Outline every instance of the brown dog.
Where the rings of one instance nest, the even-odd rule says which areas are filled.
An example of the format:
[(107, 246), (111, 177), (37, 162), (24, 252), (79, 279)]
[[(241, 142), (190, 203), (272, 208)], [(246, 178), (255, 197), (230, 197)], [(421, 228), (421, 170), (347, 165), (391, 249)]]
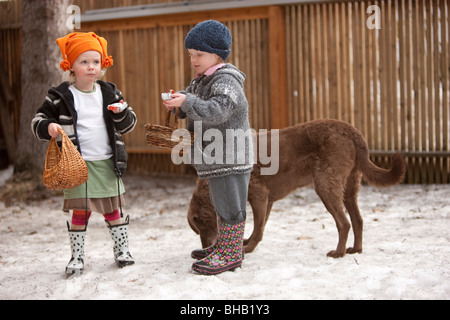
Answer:
[[(268, 220), (273, 203), (283, 198), (298, 188), (312, 184), (316, 192), (335, 221), (339, 236), (338, 244), (336, 250), (330, 251), (327, 255), (335, 258), (343, 256), (347, 253), (362, 253), (362, 240), (363, 222), (357, 203), (357, 196), (363, 176), (370, 185), (381, 187), (391, 186), (401, 182), (405, 173), (405, 162), (399, 154), (392, 156), (392, 168), (388, 170), (377, 167), (370, 160), (367, 145), (361, 133), (346, 122), (328, 119), (313, 121), (279, 130), (279, 171), (274, 175), (260, 175), (262, 164), (256, 164), (250, 180), (248, 199), (254, 215), (254, 230), (249, 239), (244, 241), (245, 253), (252, 252), (262, 239), (265, 225)], [(207, 181), (199, 179), (191, 200), (188, 213), (188, 221), (191, 227), (201, 237), (202, 247), (208, 247), (214, 243), (217, 235), (217, 223), (215, 211), (209, 200), (209, 190)], [(349, 213), (354, 234), (354, 246), (345, 250), (350, 224), (345, 215), (344, 206)]]

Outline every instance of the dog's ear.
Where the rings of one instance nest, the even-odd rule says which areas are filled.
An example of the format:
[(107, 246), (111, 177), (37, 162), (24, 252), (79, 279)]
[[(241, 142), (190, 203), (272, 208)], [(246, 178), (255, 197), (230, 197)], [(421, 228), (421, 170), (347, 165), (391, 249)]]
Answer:
[[(196, 225), (196, 221), (197, 217), (188, 217), (188, 222), (192, 230), (198, 235), (200, 234), (200, 232)], [(190, 220), (192, 219), (193, 221)]]
[(188, 214), (187, 219), (190, 226), (193, 231), (197, 234), (199, 234), (199, 230), (197, 227), (198, 221), (197, 223), (198, 215), (198, 207), (197, 203), (194, 198), (194, 195), (191, 199), (188, 210)]

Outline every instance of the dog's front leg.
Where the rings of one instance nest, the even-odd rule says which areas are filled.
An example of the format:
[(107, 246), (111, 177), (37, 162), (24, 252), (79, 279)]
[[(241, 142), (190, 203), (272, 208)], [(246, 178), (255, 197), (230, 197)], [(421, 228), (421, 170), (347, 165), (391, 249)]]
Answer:
[(244, 248), (246, 253), (249, 253), (253, 251), (261, 240), (262, 240), (266, 221), (267, 210), (272, 204), (268, 205), (268, 192), (265, 196), (259, 197), (256, 199), (249, 199), (250, 204), (252, 208), (254, 220), (254, 226), (253, 231), (249, 239), (244, 241)]

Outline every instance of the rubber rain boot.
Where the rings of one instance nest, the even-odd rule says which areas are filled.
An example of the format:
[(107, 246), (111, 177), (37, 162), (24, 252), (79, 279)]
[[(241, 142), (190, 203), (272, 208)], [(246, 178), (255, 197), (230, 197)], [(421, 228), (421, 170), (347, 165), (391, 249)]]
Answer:
[(71, 259), (66, 267), (66, 274), (70, 275), (74, 274), (79, 275), (83, 272), (84, 268), (84, 246), (86, 234), (86, 229), (82, 230), (70, 230), (69, 222), (67, 222), (69, 237), (71, 246), (71, 250), (72, 254)]
[(192, 269), (200, 274), (209, 275), (213, 275), (221, 273), (225, 271), (232, 271), (241, 266), (244, 257), (243, 250), (243, 243), (245, 226), (245, 222), (234, 224), (230, 224), (220, 221), (219, 226), (219, 233), (218, 238), (222, 240), (217, 243), (216, 249), (208, 256), (192, 265)]
[(122, 268), (122, 267), (134, 264), (134, 259), (129, 251), (128, 244), (128, 235), (129, 219), (128, 215), (125, 220), (126, 222), (122, 224), (112, 226), (109, 222), (105, 220), (108, 226), (110, 235), (114, 243), (113, 251), (115, 260), (118, 267)]

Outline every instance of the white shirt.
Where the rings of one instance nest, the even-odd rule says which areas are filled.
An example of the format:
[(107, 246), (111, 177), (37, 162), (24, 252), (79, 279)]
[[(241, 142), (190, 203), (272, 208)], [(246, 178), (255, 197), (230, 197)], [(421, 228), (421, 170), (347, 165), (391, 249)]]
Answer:
[(105, 122), (103, 118), (103, 99), (100, 85), (96, 83), (94, 91), (86, 93), (79, 90), (72, 85), (69, 87), (74, 97), (74, 104), (78, 117), (76, 127), (81, 151), (83, 159), (87, 161), (104, 160), (112, 157), (112, 149), (110, 145)]

